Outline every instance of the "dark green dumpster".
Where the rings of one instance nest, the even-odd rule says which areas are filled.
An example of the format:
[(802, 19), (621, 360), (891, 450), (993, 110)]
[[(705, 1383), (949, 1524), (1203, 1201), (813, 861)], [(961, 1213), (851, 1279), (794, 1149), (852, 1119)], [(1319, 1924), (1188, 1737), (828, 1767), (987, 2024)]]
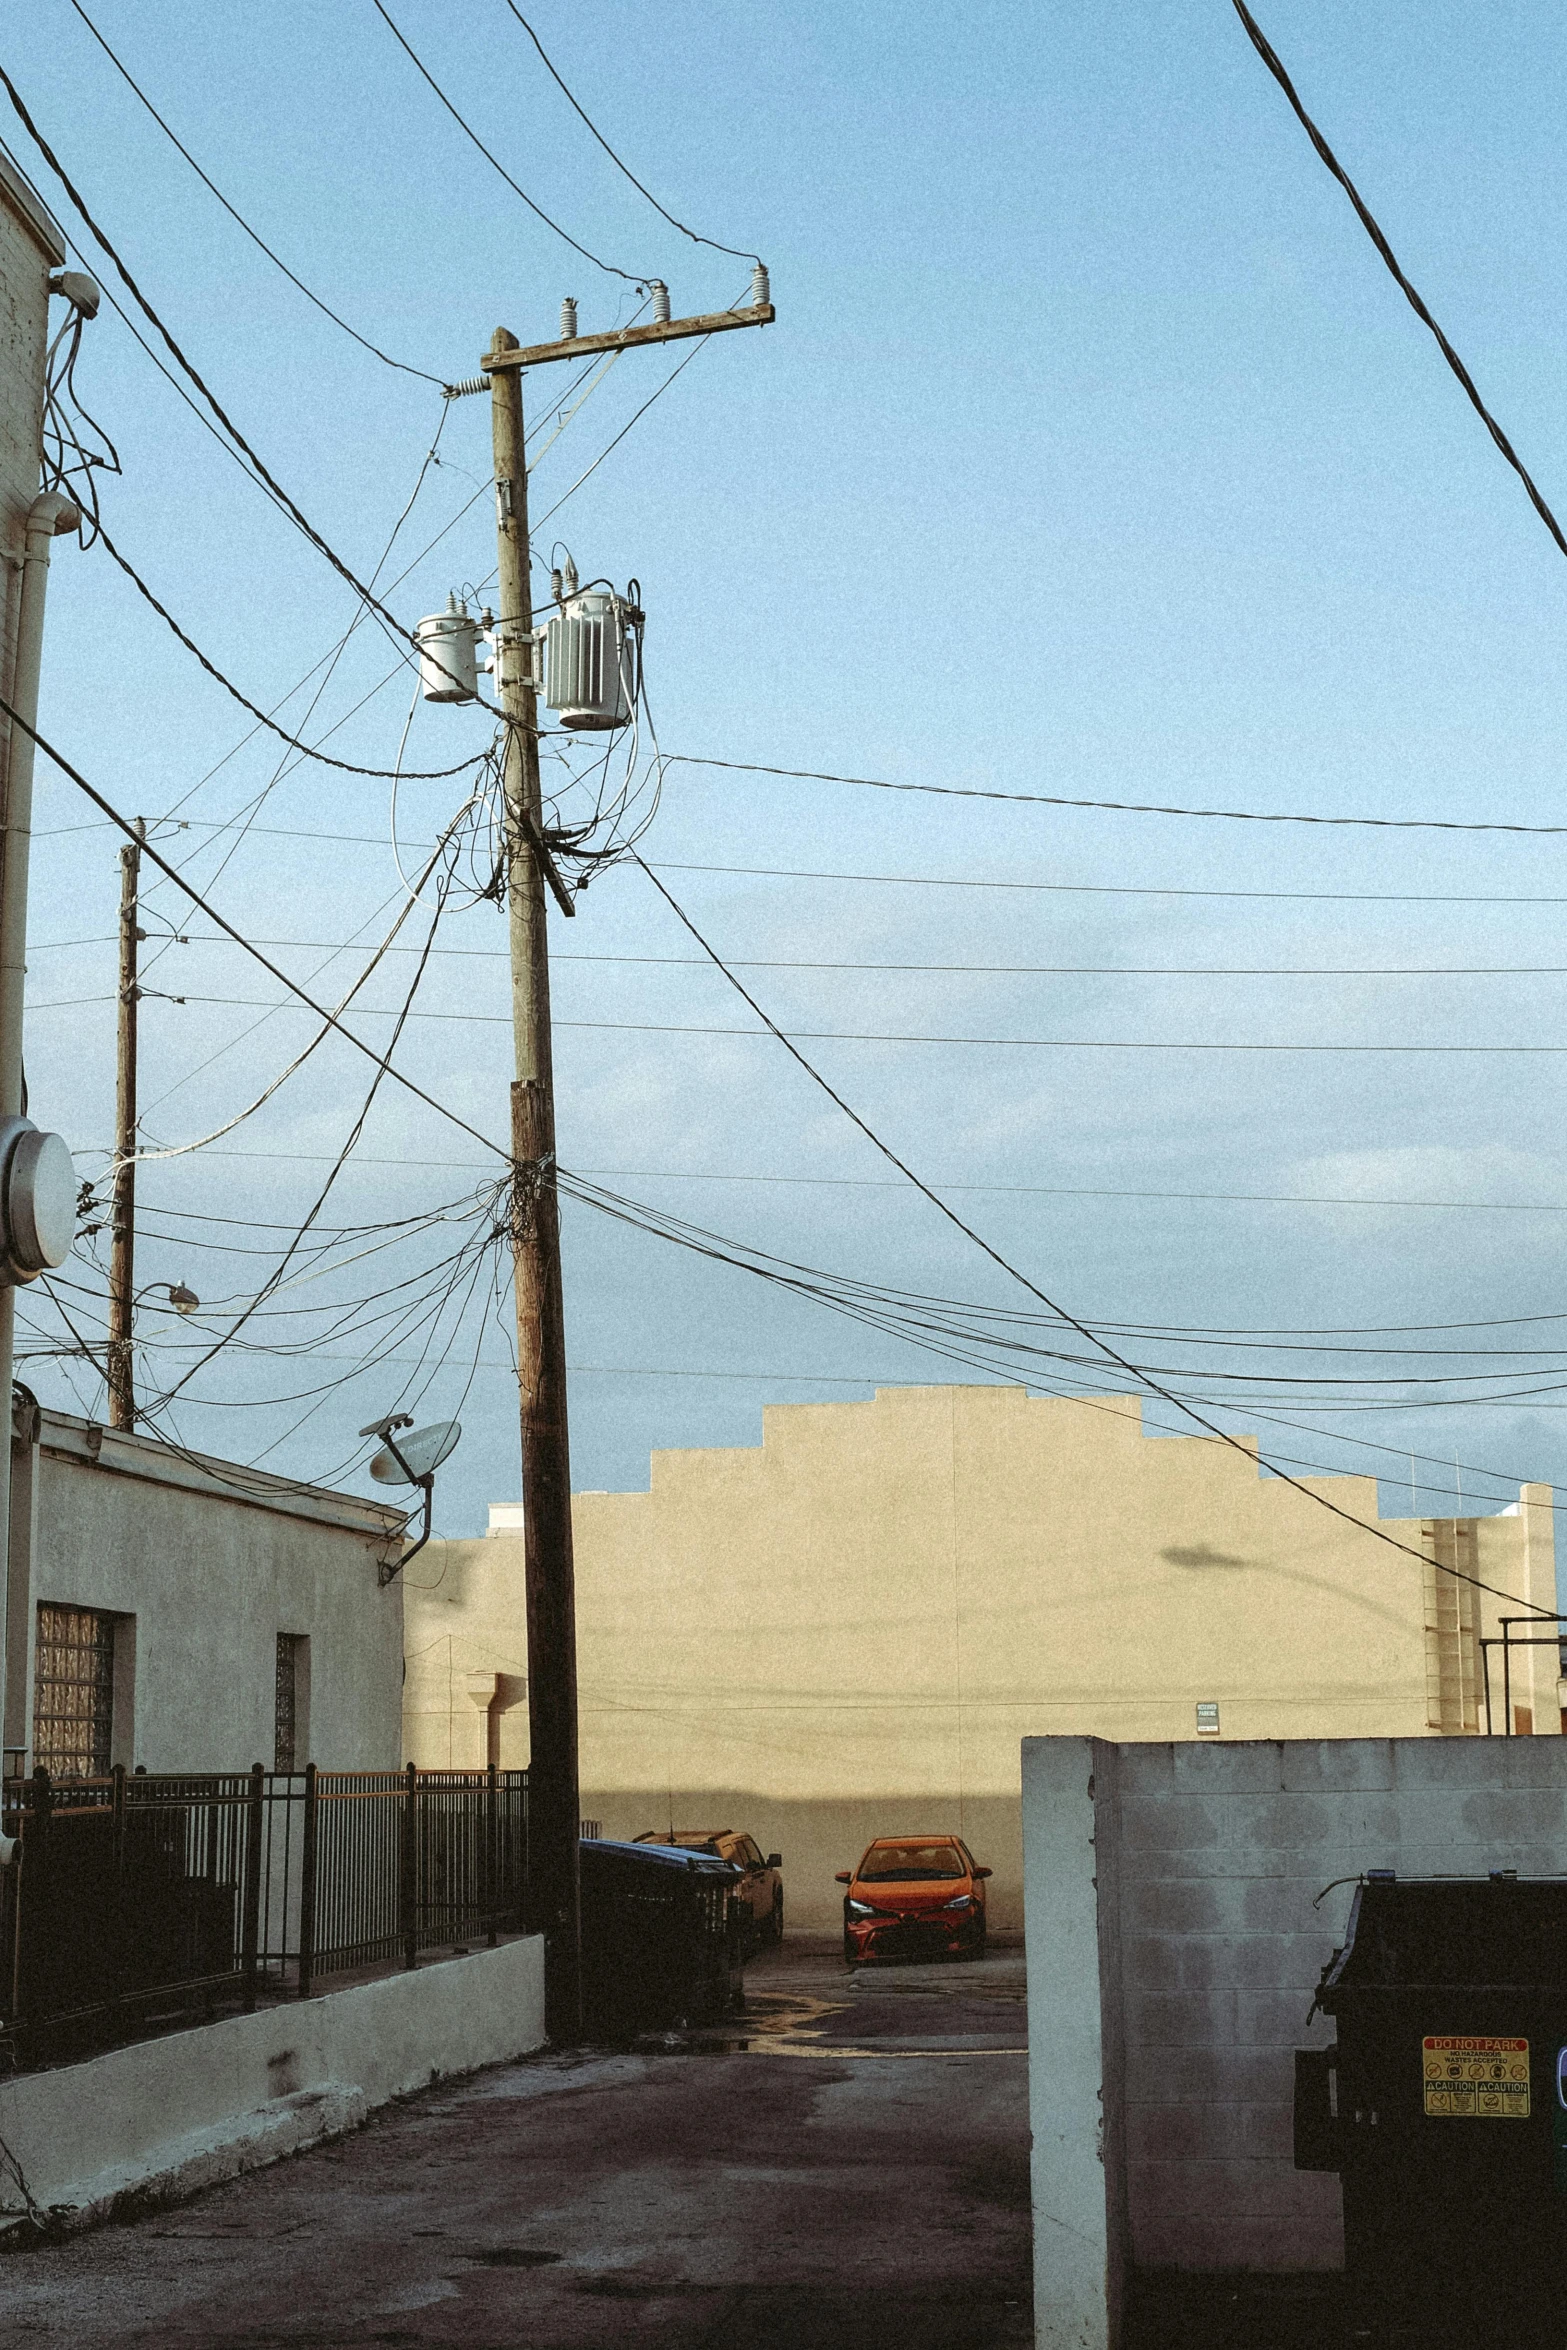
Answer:
[(1346, 1942), (1325, 1967), (1315, 2004), (1337, 2021), (1337, 2047), (1296, 2053), (1295, 2167), (1338, 2172), (1342, 2179), (1347, 2279), (1358, 2320), (1387, 2341), (1567, 2341), (1567, 1879), (1522, 1880), (1503, 1870), (1486, 1879), (1401, 1879), (1374, 1871), (1356, 1889)]
[(586, 1839), (580, 1844), (582, 1967), (585, 2025), (591, 2036), (619, 2037), (653, 2029), (714, 2022), (743, 2005), (742, 1918), (733, 1894), (743, 1872), (730, 1861), (671, 1847)]

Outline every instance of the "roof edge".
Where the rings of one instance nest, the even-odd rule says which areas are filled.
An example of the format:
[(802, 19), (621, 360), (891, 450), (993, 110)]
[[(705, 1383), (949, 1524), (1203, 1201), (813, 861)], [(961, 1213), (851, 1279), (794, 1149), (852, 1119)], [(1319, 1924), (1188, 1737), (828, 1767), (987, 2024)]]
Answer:
[(62, 266), (67, 258), (67, 242), (64, 232), (36, 190), (4, 147), (0, 145), (0, 190), (33, 231), (55, 267)]
[(394, 1506), (328, 1488), (304, 1485), (265, 1471), (201, 1454), (178, 1452), (152, 1437), (118, 1430), (44, 1406), (40, 1409), (40, 1449), (58, 1459), (135, 1477), (167, 1487), (202, 1494), (243, 1507), (258, 1508), (377, 1538), (397, 1538), (405, 1529), (408, 1514)]

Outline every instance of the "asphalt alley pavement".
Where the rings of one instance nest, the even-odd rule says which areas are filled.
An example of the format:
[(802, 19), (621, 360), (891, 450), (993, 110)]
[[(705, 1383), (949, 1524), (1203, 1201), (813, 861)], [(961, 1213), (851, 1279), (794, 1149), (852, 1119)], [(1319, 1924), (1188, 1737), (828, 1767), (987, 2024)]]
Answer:
[(999, 1948), (980, 1961), (845, 1971), (837, 1937), (795, 1935), (747, 1969), (747, 2013), (724, 2030), (532, 2058), (433, 2088), (384, 2111), (357, 2133), (159, 2213), (0, 2261), (0, 2336), (7, 2344), (265, 2350), (350, 2350), (369, 2344), (521, 2350), (1011, 2350), (1032, 2341), (1024, 1988), (1022, 1950)]

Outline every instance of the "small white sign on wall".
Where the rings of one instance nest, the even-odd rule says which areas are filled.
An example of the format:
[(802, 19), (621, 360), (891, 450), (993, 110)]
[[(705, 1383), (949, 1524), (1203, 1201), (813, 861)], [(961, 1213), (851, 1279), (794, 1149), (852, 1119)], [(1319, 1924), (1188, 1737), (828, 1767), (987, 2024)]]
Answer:
[(1196, 1728), (1199, 1736), (1218, 1736), (1220, 1732), (1220, 1708), (1216, 1701), (1197, 1702), (1196, 1709)]

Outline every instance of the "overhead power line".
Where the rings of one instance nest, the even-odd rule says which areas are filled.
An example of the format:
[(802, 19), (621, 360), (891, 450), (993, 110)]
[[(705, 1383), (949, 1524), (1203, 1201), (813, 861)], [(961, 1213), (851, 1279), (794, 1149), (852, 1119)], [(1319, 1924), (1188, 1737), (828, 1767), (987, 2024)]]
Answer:
[[(1306, 891), (1220, 889), (1171, 885), (1111, 885), (936, 874), (894, 874), (705, 863), (662, 859), (649, 861), (652, 871), (696, 873), (747, 878), (806, 880), (856, 885), (1015, 891), (1023, 893), (1275, 902), (1467, 906), (1567, 906), (1567, 893)], [(325, 828), (312, 829), (255, 825), (250, 829), (259, 836), (382, 847), (384, 835), (358, 835)], [(34, 839), (59, 838), (104, 828), (92, 821), (81, 825), (38, 828)], [(216, 831), (226, 828), (219, 820), (189, 819), (192, 827), (203, 824)], [(424, 842), (404, 842), (404, 846), (429, 846)]]
[(761, 261), (760, 255), (724, 245), (693, 231), (669, 212), (634, 173), (605, 138), (580, 104), (545, 51), (534, 28), (512, 0), (506, 0), (507, 8), (527, 35), (549, 74), (594, 139), (622, 174), (664, 220), (693, 242), (732, 257)]
[(95, 538), (180, 643), (224, 690), (260, 725), (306, 759), (348, 773), (371, 779), (408, 782), (446, 779), (464, 772), (488, 755), (483, 749), (454, 766), (438, 771), (383, 770), (338, 759), (289, 732), (242, 691), (195, 642), (114, 543), (100, 519)]
[[(1133, 966), (1129, 965), (1061, 966), (956, 963), (856, 962), (797, 958), (733, 958), (732, 969), (864, 975), (990, 977), (1045, 976), (1334, 979), (1351, 978), (1438, 978), (1567, 976), (1567, 964), (1534, 966)], [(706, 958), (555, 950), (551, 963), (625, 966), (654, 969), (711, 971)], [(432, 949), (431, 960), (508, 961), (506, 949), (448, 947)], [(73, 939), (29, 942), (29, 954), (114, 944), (114, 934), (101, 933)], [(342, 952), (347, 942), (297, 938), (258, 938), (254, 943), (276, 948)], [(189, 945), (221, 945), (229, 942), (194, 935), (180, 942)], [(418, 947), (394, 947), (390, 954), (417, 953)]]
[[(1396, 1210), (1466, 1211), (1552, 1215), (1567, 1215), (1567, 1203), (1500, 1202), (1485, 1200), (1401, 1199), (1361, 1195), (1247, 1194), (1108, 1187), (1020, 1185), (961, 1182), (943, 1182), (943, 1192), (1032, 1197), (1154, 1200), (1200, 1204), (1297, 1205), (1381, 1211)], [(793, 1175), (744, 1171), (579, 1169), (585, 1176), (685, 1182), (753, 1183), (819, 1188), (906, 1188), (896, 1179)], [(441, 1170), (480, 1170), (484, 1162), (375, 1157), (359, 1153), (358, 1165)], [(294, 1162), (313, 1161), (308, 1153), (219, 1149), (206, 1153), (212, 1157)], [(78, 1157), (87, 1148), (75, 1146)]]
[(20, 728), (44, 754), (128, 839), (140, 841), (142, 854), (165, 874), (186, 897), (290, 993), (405, 1090), (466, 1133), (507, 1164), (510, 1155), (400, 1071), (390, 1066), (389, 1055), (381, 1054), (306, 992), (211, 904), (151, 842), (138, 835), (136, 828), (70, 761), (32, 726), (4, 697), (0, 695), (0, 713)]
[(70, 0), (70, 4), (102, 51), (166, 137), (241, 230), (310, 303), (357, 344), (388, 366), (439, 387), (443, 379), (390, 355), (354, 327), (308, 286), (258, 233), (210, 177), (126, 67), (79, 0)]
[(1567, 905), (1567, 894), (1490, 893), (1471, 890), (1444, 893), (1379, 891), (1310, 891), (1223, 889), (1169, 885), (1108, 885), (939, 874), (887, 874), (659, 860), (650, 870), (855, 884), (1020, 891), (1030, 893), (1159, 898), (1167, 897), (1274, 902), (1454, 905)]
[(682, 754), (661, 754), (662, 766), (684, 765), (874, 789), (888, 792), (1086, 810), (1266, 824), (1287, 824), (1330, 828), (1415, 829), (1467, 833), (1496, 833), (1553, 836), (1567, 835), (1567, 824), (1534, 824), (1519, 822), (1292, 813), (1151, 803), (1130, 803), (1116, 800), (876, 778)]
[(380, 1), (372, 0), (372, 5), (439, 102), (478, 151), (532, 213), (568, 245), (600, 270), (641, 288), (646, 281), (642, 274), (628, 272), (600, 258), (577, 240), (534, 200), (485, 144), (434, 77)]
[(1435, 1564), (1438, 1571), (1513, 1602), (1517, 1595), (1500, 1592), (1398, 1540), (1293, 1477), (1275, 1463), (1263, 1461), (1260, 1451), (1236, 1438), (1139, 1367), (1085, 1323), (1055, 1301), (970, 1225), (907, 1164), (811, 1063), (732, 972), (667, 889), (632, 850), (632, 857), (701, 949), (729, 979), (731, 985), (805, 1073), (899, 1174), (928, 1200), (948, 1222), (999, 1269), (1094, 1348), (1098, 1356), (1111, 1363), (1227, 1447), (1251, 1461), (1267, 1466), (1297, 1491), (1338, 1518), (1413, 1559), (1425, 1569)]
[[(1066, 1367), (1086, 1360), (1040, 1344), (1026, 1333), (1072, 1326), (1032, 1314), (891, 1289), (780, 1258), (583, 1182), (580, 1174), (562, 1170), (566, 1196), (631, 1227), (761, 1279), (798, 1298), (842, 1314), (911, 1345), (1036, 1392), (1073, 1398), (1093, 1410), (1113, 1409), (1098, 1392)], [(1401, 1475), (1413, 1457), (1429, 1462), (1432, 1456), (1280, 1417), (1251, 1398), (1244, 1405), (1247, 1417), (1399, 1459)], [(1393, 1411), (1453, 1407), (1447, 1399), (1348, 1405), (1322, 1404), (1321, 1409)], [(1523, 1477), (1464, 1462), (1465, 1472), (1517, 1487)], [(1103, 1321), (1099, 1326), (1124, 1340), (1169, 1334)], [(1321, 1462), (1272, 1453), (1257, 1466), (1325, 1467)], [(1216, 1407), (1216, 1398), (1187, 1390), (1180, 1401)], [(1456, 1465), (1450, 1456), (1435, 1463), (1445, 1472)], [(1163, 1423), (1152, 1423), (1161, 1433), (1184, 1433)]]
[[(397, 1021), (387, 1053), (380, 1057), (349, 1132), (309, 1211), (280, 1255), (277, 1264), (228, 1330), (220, 1336), (146, 1409), (151, 1413), (166, 1408), (208, 1362), (233, 1342), (238, 1333), (276, 1291), (363, 1133), (383, 1078), (390, 1072), (390, 1056), (401, 1036), (403, 1019)], [(424, 959), (417, 964), (404, 998), (403, 1018), (411, 1007), (426, 970)], [(425, 944), (431, 945), (445, 909), (445, 890), (439, 891), (431, 917)]]
[[(1567, 1045), (1310, 1041), (1306, 1042), (1163, 1040), (981, 1036), (944, 1036), (918, 1033), (818, 1031), (791, 1027), (788, 1034), (804, 1041), (838, 1041), (968, 1048), (1006, 1048), (1075, 1051), (1238, 1053), (1379, 1054), (1499, 1056), (1512, 1055), (1556, 1057), (1567, 1053)], [(606, 1031), (754, 1038), (769, 1031), (691, 1024), (556, 1020), (556, 1028)], [(427, 1019), (491, 1018), (466, 1014), (424, 1014)]]
[[(790, 1026), (788, 1035), (799, 1040), (952, 1047), (1077, 1051), (1306, 1054), (1379, 1054), (1560, 1057), (1567, 1054), (1567, 1044), (1497, 1044), (1313, 1041), (1158, 1040), (941, 1035), (915, 1032), (818, 1031)], [(770, 1025), (762, 1029), (714, 1025), (555, 1018), (555, 1030), (738, 1038), (756, 1040), (781, 1032)], [(396, 1007), (361, 1006), (363, 1018), (400, 1017), (451, 1024), (511, 1027), (511, 1014), (468, 1011), (414, 1011), (405, 1015)], [(171, 999), (181, 1004), (253, 1009), (281, 1008), (259, 1000), (187, 991)], [(107, 994), (53, 1000), (32, 1005), (36, 1011), (69, 1008), (114, 1000)]]
[(1517, 475), (1560, 552), (1567, 556), (1567, 537), (1503, 429), (1487, 407), (1465, 365), (1415, 287), (1406, 276), (1380, 226), (1304, 106), (1285, 67), (1242, 0), (1233, 0), (1236, 11), (1257, 53), (1279, 85), (1324, 165), (1346, 194), (1371, 241), (1414, 312), (1427, 327), (1501, 455)]
[(417, 649), (415, 638), (381, 602), (308, 519), (240, 431), (148, 299), (31, 116), (14, 82), (0, 65), (0, 81), (24, 129), (97, 244), (109, 258), (121, 280), (188, 380), (195, 386), (256, 477), (301, 532), (362, 601), (384, 623), (398, 641)]

